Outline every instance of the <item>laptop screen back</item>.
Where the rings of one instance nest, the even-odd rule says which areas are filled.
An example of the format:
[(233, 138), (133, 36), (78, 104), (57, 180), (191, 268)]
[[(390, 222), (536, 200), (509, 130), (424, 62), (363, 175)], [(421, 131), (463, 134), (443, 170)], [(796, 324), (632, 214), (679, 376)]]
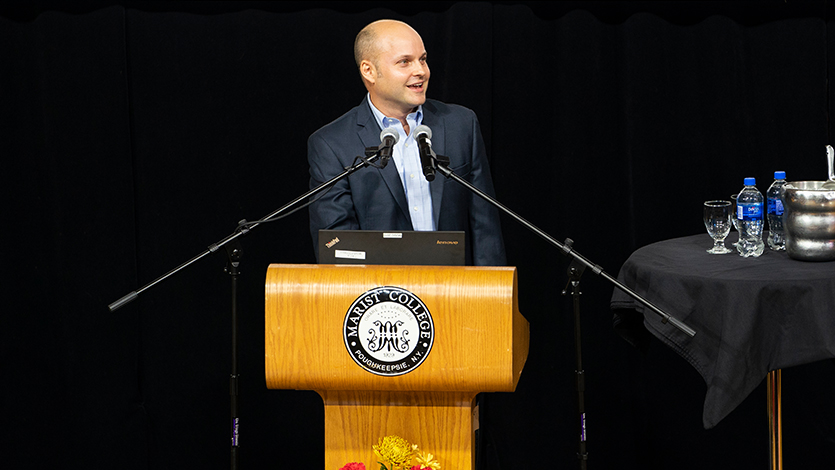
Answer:
[(463, 266), (465, 262), (465, 235), (463, 231), (382, 231), (360, 230), (319, 230), (319, 264), (410, 265)]

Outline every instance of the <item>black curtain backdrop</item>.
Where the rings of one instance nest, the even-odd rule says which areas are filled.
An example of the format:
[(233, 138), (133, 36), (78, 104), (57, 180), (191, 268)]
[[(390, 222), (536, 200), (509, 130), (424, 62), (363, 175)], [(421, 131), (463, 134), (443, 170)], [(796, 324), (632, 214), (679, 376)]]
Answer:
[[(825, 145), (831, 141), (829, 76), (835, 63), (835, 24), (827, 2), (391, 2), (110, 2), (5, 4), (0, 11), (0, 149), (4, 164), (5, 276), (0, 351), (3, 381), (0, 466), (7, 468), (223, 469), (229, 466), (230, 281), (222, 253), (207, 257), (113, 314), (106, 305), (199, 253), (234, 230), (238, 220), (260, 218), (307, 190), (306, 136), (360, 102), (365, 93), (352, 60), (352, 41), (361, 26), (380, 18), (404, 19), (423, 35), (432, 72), (430, 97), (474, 108), (480, 119), (500, 200), (558, 239), (573, 238), (577, 249), (613, 275), (634, 249), (656, 241), (703, 232), (701, 202), (737, 193), (745, 176), (755, 176), (764, 192), (775, 170), (786, 170), (789, 180), (825, 179)], [(764, 385), (715, 428), (704, 430), (701, 419), (705, 385), (694, 369), (656, 340), (642, 351), (623, 341), (611, 327), (610, 284), (588, 272), (581, 282), (589, 468), (753, 469), (767, 467), (767, 429)], [(519, 267), (520, 308), (532, 326), (529, 360), (516, 392), (484, 396), (482, 469), (576, 468), (577, 429), (571, 299), (561, 296), (568, 261), (556, 250), (505, 217), (503, 224), (510, 264)], [(240, 298), (241, 468), (322, 468), (323, 410), (315, 392), (266, 390), (263, 377), (263, 282), (268, 263), (314, 263), (305, 210), (245, 236)], [(784, 370), (784, 451), (786, 468), (827, 468), (835, 458), (835, 364), (824, 362)]]

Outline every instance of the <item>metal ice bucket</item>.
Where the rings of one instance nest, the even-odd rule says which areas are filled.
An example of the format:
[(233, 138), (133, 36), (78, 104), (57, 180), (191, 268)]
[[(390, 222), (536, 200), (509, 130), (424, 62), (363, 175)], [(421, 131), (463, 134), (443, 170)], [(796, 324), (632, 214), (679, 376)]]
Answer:
[(826, 261), (835, 260), (835, 189), (822, 189), (824, 181), (802, 181), (788, 183), (785, 187), (785, 192), (783, 197), (784, 213), (784, 225), (787, 253), (793, 259), (809, 261)]

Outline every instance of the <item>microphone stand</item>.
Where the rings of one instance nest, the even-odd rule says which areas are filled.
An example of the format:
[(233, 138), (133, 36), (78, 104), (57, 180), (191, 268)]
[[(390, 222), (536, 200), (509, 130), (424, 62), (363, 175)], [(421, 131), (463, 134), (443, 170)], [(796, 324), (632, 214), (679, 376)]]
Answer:
[(585, 470), (587, 466), (588, 455), (586, 451), (586, 435), (585, 402), (584, 396), (585, 388), (585, 374), (582, 363), (581, 333), (580, 318), (580, 279), (584, 271), (585, 267), (572, 260), (568, 268), (569, 281), (561, 295), (566, 295), (568, 290), (568, 285), (572, 286), (574, 325), (575, 357), (576, 361), (575, 374), (578, 405), (579, 438), (578, 447), (578, 456), (581, 470)]
[(562, 294), (567, 294), (568, 285), (572, 286), (574, 314), (574, 328), (576, 363), (576, 388), (578, 396), (579, 430), (579, 448), (578, 457), (581, 469), (585, 470), (587, 466), (588, 455), (586, 451), (586, 421), (584, 397), (585, 387), (585, 378), (582, 363), (579, 298), (580, 294), (579, 285), (580, 278), (586, 268), (590, 268), (595, 274), (599, 275), (661, 317), (663, 323), (669, 323), (690, 337), (695, 336), (696, 332), (685, 324), (665, 312), (616, 279), (605, 272), (600, 266), (593, 263), (573, 249), (573, 243), (572, 239), (566, 239), (565, 243), (561, 243), (496, 200), (453, 172), (449, 167), (450, 161), (448, 157), (428, 152), (432, 161), (431, 166), (445, 176), (455, 181), (500, 210), (560, 250), (563, 254), (572, 258), (568, 270), (569, 282)]
[(231, 470), (238, 470), (238, 448), (239, 428), (238, 405), (237, 339), (238, 331), (237, 302), (237, 283), (243, 251), (240, 244), (240, 238), (258, 226), (284, 215), (291, 208), (330, 188), (338, 182), (364, 167), (373, 166), (376, 161), (380, 160), (379, 167), (383, 169), (389, 160), (380, 156), (382, 148), (370, 147), (365, 150), (366, 158), (356, 157), (355, 162), (338, 175), (303, 194), (256, 222), (240, 221), (235, 231), (219, 241), (212, 244), (204, 251), (137, 290), (129, 293), (108, 306), (109, 310), (112, 312), (136, 299), (142, 293), (210, 254), (224, 247), (228, 257), (228, 264), (223, 270), (232, 276), (232, 362), (230, 379), (231, 441)]

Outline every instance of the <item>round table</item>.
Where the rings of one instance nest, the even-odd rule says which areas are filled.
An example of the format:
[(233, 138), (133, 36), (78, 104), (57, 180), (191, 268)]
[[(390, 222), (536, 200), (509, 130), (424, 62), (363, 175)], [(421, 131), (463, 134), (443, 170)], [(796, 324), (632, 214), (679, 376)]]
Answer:
[[(770, 403), (779, 406), (779, 369), (835, 357), (835, 262), (808, 262), (793, 260), (784, 252), (768, 250), (759, 258), (742, 258), (738, 254), (712, 255), (706, 252), (712, 245), (712, 239), (706, 234), (660, 241), (636, 250), (620, 269), (618, 279), (667, 313), (697, 330), (692, 339), (669, 324), (662, 323), (661, 318), (616, 288), (610, 304), (615, 313), (615, 325), (628, 341), (635, 342), (647, 331), (680, 354), (700, 373), (707, 385), (703, 414), (704, 428), (712, 428), (745, 399), (768, 374), (770, 381)], [(771, 418), (779, 435), (779, 407)], [(727, 247), (735, 242), (738, 235), (734, 232), (726, 241)]]

